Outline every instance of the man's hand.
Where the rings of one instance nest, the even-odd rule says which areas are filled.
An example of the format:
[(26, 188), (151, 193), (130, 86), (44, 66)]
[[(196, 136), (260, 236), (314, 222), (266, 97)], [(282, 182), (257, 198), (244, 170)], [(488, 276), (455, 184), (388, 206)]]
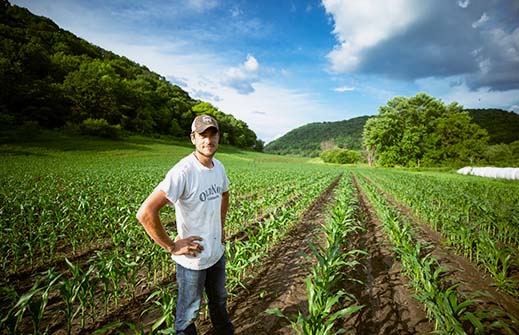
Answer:
[(174, 243), (174, 248), (171, 248), (170, 252), (174, 255), (185, 255), (196, 256), (196, 254), (202, 252), (203, 248), (199, 243), (194, 242), (203, 240), (198, 236), (191, 236), (184, 239), (176, 239)]

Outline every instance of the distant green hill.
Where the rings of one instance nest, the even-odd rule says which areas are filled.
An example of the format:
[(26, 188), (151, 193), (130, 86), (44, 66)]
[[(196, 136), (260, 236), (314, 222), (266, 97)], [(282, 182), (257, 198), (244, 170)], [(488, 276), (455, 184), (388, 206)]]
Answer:
[(363, 128), (368, 116), (362, 116), (353, 119), (335, 122), (321, 122), (308, 124), (290, 131), (288, 133), (266, 145), (264, 151), (270, 153), (300, 155), (313, 157), (318, 156), (323, 147), (334, 145), (344, 148), (351, 149), (360, 150), (362, 146), (362, 134)]
[[(271, 142), (266, 145), (264, 151), (269, 153), (301, 155), (313, 157), (318, 156), (322, 149), (328, 146), (333, 145), (344, 148), (358, 150), (362, 150), (362, 133), (364, 125), (369, 116), (362, 116), (353, 119), (335, 122), (329, 122), (311, 123), (292, 130), (281, 137)], [(507, 144), (519, 140), (519, 114), (498, 109), (466, 109), (476, 123), (488, 131), (490, 137), (489, 144), (497, 144), (502, 143)]]
[(508, 144), (519, 140), (519, 115), (513, 112), (506, 111), (499, 109), (467, 109), (473, 120), (477, 124), (488, 131), (490, 137), (489, 144)]

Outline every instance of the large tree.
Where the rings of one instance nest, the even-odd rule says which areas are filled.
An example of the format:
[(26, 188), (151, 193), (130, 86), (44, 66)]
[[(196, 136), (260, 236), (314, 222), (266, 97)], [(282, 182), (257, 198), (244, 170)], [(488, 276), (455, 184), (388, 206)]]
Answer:
[(481, 158), (483, 150), (488, 140), (487, 132), (472, 121), (471, 117), (463, 111), (463, 107), (457, 103), (445, 104), (440, 100), (423, 93), (410, 98), (402, 97), (396, 97), (388, 101), (387, 105), (379, 107), (379, 115), (368, 120), (365, 125), (363, 133), (363, 139), (370, 165), (374, 163), (383, 166), (403, 166), (410, 167), (423, 165), (430, 166), (472, 162)]

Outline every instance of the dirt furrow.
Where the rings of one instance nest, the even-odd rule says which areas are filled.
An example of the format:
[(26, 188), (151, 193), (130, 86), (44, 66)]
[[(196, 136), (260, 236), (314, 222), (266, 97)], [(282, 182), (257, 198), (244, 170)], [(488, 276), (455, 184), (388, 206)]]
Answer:
[[(473, 296), (477, 298), (476, 304), (482, 309), (490, 310), (496, 308), (516, 318), (519, 316), (519, 300), (499, 290), (489, 274), (465, 257), (457, 254), (455, 251), (442, 244), (443, 238), (440, 233), (428, 226), (426, 222), (413, 213), (412, 209), (400, 203), (393, 197), (375, 185), (380, 193), (394, 206), (397, 208), (411, 220), (417, 228), (415, 236), (417, 242), (426, 243), (431, 247), (430, 251), (433, 257), (435, 257), (441, 265), (447, 268), (448, 277), (451, 283), (461, 283), (459, 290), (469, 297)], [(505, 322), (509, 324), (517, 331), (519, 325), (515, 324), (505, 316), (501, 316)], [(372, 181), (366, 178), (367, 181), (374, 184)]]
[(362, 259), (363, 271), (358, 271), (357, 279), (363, 282), (363, 285), (355, 285), (350, 288), (350, 293), (354, 293), (359, 299), (359, 303), (365, 306), (360, 312), (354, 315), (352, 319), (345, 321), (343, 328), (349, 329), (350, 333), (375, 335), (380, 334), (426, 334), (432, 332), (434, 326), (427, 320), (423, 306), (411, 297), (413, 293), (407, 286), (407, 282), (400, 273), (400, 264), (393, 252), (385, 234), (382, 230), (380, 222), (369, 202), (354, 178), (359, 195), (359, 201), (366, 230), (360, 237), (357, 247), (368, 252), (368, 256)]
[[(302, 220), (293, 227), (284, 241), (273, 247), (270, 257), (261, 265), (253, 279), (246, 285), (247, 289), (243, 289), (236, 293), (236, 297), (230, 300), (228, 306), (229, 312), (236, 329), (236, 334), (293, 334), (294, 332), (286, 320), (264, 313), (268, 308), (278, 308), (287, 315), (295, 315), (299, 311), (306, 311), (307, 307), (306, 288), (305, 281), (312, 259), (306, 256), (311, 253), (307, 242), (310, 240), (316, 242), (319, 233), (315, 231), (325, 219), (326, 208), (333, 200), (333, 192), (339, 181), (339, 176), (312, 205), (304, 215)], [(199, 321), (200, 334), (208, 333), (210, 329), (210, 323), (207, 319)]]

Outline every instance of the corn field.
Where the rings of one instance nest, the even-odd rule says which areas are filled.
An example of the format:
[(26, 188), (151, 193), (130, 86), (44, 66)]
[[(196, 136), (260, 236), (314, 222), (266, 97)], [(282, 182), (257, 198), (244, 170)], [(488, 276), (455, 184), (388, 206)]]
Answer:
[[(491, 180), (442, 172), (347, 167), (312, 163), (301, 159), (267, 155), (222, 148), (217, 156), (225, 165), (231, 184), (231, 202), (226, 224), (227, 286), (232, 317), (239, 333), (262, 333), (244, 325), (254, 323), (239, 312), (246, 309), (256, 323), (270, 316), (272, 330), (285, 328), (289, 334), (322, 334), (359, 333), (359, 324), (374, 316), (378, 307), (368, 295), (378, 274), (365, 262), (373, 257), (365, 247), (369, 221), (389, 247), (391, 264), (398, 264), (407, 295), (420, 305), (432, 332), (443, 334), (519, 334), (519, 182)], [(134, 216), (141, 203), (176, 162), (192, 151), (192, 147), (139, 139), (113, 146), (101, 143), (89, 143), (68, 151), (37, 146), (4, 146), (2, 156), (0, 218), (0, 265), (3, 276), (0, 282), (0, 333), (8, 334), (173, 334), (176, 297), (175, 266), (166, 252), (152, 242)], [(288, 309), (274, 302), (283, 292), (274, 284), (259, 289), (261, 280), (267, 280), (282, 248), (293, 248), (312, 265), (297, 268), (298, 275), (287, 273), (287, 277), (294, 277), (289, 290), (301, 292), (298, 303)], [(487, 280), (476, 289), (448, 261), (451, 257), (460, 259)], [(161, 212), (161, 218), (170, 234), (175, 235), (175, 212), (169, 207)], [(204, 311), (200, 319), (201, 329), (211, 329)], [(309, 239), (294, 242), (297, 230)], [(438, 237), (432, 241), (423, 236), (433, 230)], [(368, 210), (373, 212), (371, 220), (366, 214)]]

